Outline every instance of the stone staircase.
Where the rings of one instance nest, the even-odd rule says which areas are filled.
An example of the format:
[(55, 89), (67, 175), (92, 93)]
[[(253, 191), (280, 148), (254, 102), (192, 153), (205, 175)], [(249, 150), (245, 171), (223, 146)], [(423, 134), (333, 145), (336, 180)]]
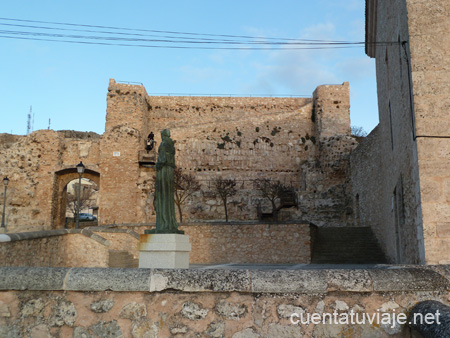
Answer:
[(138, 268), (139, 264), (138, 259), (134, 259), (133, 255), (128, 252), (129, 251), (121, 250), (109, 250), (109, 267), (112, 268)]
[(280, 197), (280, 204), (277, 208), (276, 212), (278, 213), (276, 218), (272, 211), (268, 212), (263, 212), (260, 203), (257, 210), (258, 219), (262, 221), (276, 221), (287, 220), (280, 215), (280, 211), (284, 209), (288, 209), (294, 207), (298, 207), (298, 203), (295, 191), (285, 191)]
[(312, 255), (311, 263), (316, 264), (380, 264), (387, 263), (386, 257), (382, 251), (377, 240), (370, 227), (322, 227), (317, 228), (314, 241)]

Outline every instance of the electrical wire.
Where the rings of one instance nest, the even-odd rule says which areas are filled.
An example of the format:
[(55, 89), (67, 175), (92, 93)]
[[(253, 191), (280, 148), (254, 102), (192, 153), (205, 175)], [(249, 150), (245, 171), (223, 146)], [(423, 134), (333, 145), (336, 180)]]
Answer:
[[(260, 37), (241, 35), (227, 35), (219, 34), (201, 33), (183, 32), (171, 31), (157, 30), (141, 29), (117, 27), (109, 26), (89, 25), (83, 24), (65, 23), (45, 21), (41, 21), (20, 19), (4, 18), (0, 18), (0, 20), (9, 21), (27, 22), (34, 23), (39, 23), (59, 25), (72, 26), (80, 27), (101, 28), (111, 29), (116, 30), (135, 31), (148, 32), (159, 33), (178, 34), (185, 35), (204, 36), (227, 37), (238, 38), (255, 39)], [(271, 40), (292, 40), (297, 41), (299, 40), (307, 42), (347, 42), (345, 41), (336, 41), (320, 40), (304, 39), (284, 38), (268, 37), (264, 37), (264, 39)]]
[[(165, 46), (159, 45), (147, 45), (115, 43), (92, 42), (86, 41), (57, 40), (56, 40), (16, 36), (10, 36), (0, 35), (0, 38), (2, 38), (28, 40), (38, 41), (57, 42), (72, 43), (76, 44), (99, 45), (111, 46), (130, 47), (153, 48), (185, 49), (192, 49), (215, 50), (279, 50), (283, 49), (296, 50), (313, 50), (330, 49), (330, 47), (302, 47), (284, 48), (262, 47), (208, 47), (194, 46), (196, 47), (188, 46), (173, 46), (169, 45)], [(342, 49), (359, 47), (361, 46), (337, 46), (331, 48), (335, 49)]]
[[(364, 44), (364, 42), (345, 42), (341, 41), (329, 42), (308, 42), (304, 40), (277, 41), (276, 42), (258, 41), (241, 41), (225, 39), (220, 40), (203, 38), (198, 39), (189, 37), (175, 37), (178, 39), (194, 40), (196, 41), (172, 40), (168, 40), (128, 39), (124, 38), (123, 40), (138, 41), (158, 41), (165, 42), (188, 43), (218, 43), (241, 44), (269, 44), (280, 45), (282, 44), (293, 45), (353, 45)], [(174, 38), (174, 36), (145, 34), (133, 34), (120, 32), (102, 31), (89, 30), (69, 29), (50, 27), (8, 24), (0, 23), (0, 25), (27, 28), (33, 28), (51, 30), (72, 31), (96, 33), (107, 34), (113, 34), (131, 36), (149, 36), (163, 38)], [(39, 34), (37, 33), (24, 31), (1, 31), (10, 34)], [(47, 35), (44, 33), (39, 33), (41, 35)], [(76, 36), (78, 38), (85, 36)], [(64, 36), (62, 35), (58, 35), (57, 37)], [(66, 37), (75, 37), (75, 36), (67, 36)], [(49, 33), (48, 36), (52, 36)], [(86, 38), (90, 38), (88, 35)]]
[[(347, 48), (363, 47), (365, 42), (334, 41), (328, 40), (314, 40), (283, 38), (267, 38), (247, 36), (207, 34), (197, 33), (151, 30), (77, 24), (5, 18), (0, 18), (0, 20), (7, 21), (69, 26), (74, 27), (83, 27), (83, 29), (73, 28), (62, 28), (45, 26), (0, 22), (0, 26), (17, 27), (29, 30), (0, 30), (0, 38), (16, 39), (84, 44), (129, 47), (162, 48), (191, 49), (212, 49), (245, 50), (312, 49), (324, 49)], [(64, 31), (62, 32), (73, 31), (87, 33), (94, 33), (103, 35), (91, 35), (48, 33), (49, 30)], [(129, 33), (129, 31), (152, 32), (153, 34)], [(29, 29), (43, 30), (48, 32), (30, 31)], [(219, 38), (205, 38), (200, 36), (221, 37)], [(124, 30), (128, 32), (113, 31), (110, 30)], [(102, 29), (111, 29), (106, 32)], [(153, 37), (151, 39), (142, 37)], [(165, 35), (158, 35), (156, 33)]]
[[(223, 44), (223, 42), (209, 41), (184, 41), (180, 40), (158, 39), (127, 38), (109, 36), (107, 37), (88, 35), (78, 35), (56, 34), (42, 33), (38, 32), (20, 31), (14, 31), (0, 30), (0, 34), (24, 35), (39, 36), (59, 38), (84, 39), (109, 40), (116, 41), (139, 42), (151, 42), (174, 43), (197, 44)], [(287, 43), (283, 42), (273, 42), (269, 43), (263, 42), (250, 42), (230, 41), (225, 44), (238, 45), (242, 44), (249, 45), (281, 45), (288, 46), (305, 45), (309, 46), (314, 45), (359, 45), (364, 43), (357, 43), (359, 42), (351, 43), (327, 43), (325, 44), (319, 43), (291, 42)]]

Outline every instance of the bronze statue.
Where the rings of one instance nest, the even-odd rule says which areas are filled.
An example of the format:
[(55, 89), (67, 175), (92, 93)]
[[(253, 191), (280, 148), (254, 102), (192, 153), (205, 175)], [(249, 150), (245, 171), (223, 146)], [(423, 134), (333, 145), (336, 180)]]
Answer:
[(153, 149), (155, 141), (154, 140), (154, 135), (151, 131), (147, 138), (146, 142), (146, 146), (145, 148), (148, 154), (152, 149)]
[(175, 149), (173, 140), (170, 137), (170, 130), (164, 128), (161, 132), (162, 141), (158, 149), (158, 158), (156, 164), (156, 175), (155, 198), (154, 202), (156, 213), (156, 228), (152, 230), (146, 230), (145, 233), (173, 234), (172, 233), (184, 234), (184, 231), (178, 230), (178, 225), (175, 214), (174, 193), (174, 169), (176, 168), (175, 163)]

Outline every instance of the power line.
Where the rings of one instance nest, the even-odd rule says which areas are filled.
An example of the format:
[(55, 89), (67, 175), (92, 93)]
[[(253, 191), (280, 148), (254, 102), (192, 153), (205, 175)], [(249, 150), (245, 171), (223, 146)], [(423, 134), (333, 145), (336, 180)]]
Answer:
[(280, 47), (276, 48), (270, 47), (212, 47), (190, 46), (152, 45), (127, 44), (119, 43), (115, 44), (113, 43), (95, 42), (83, 41), (57, 40), (36, 38), (17, 36), (10, 36), (0, 35), (0, 38), (18, 39), (25, 40), (41, 41), (56, 42), (73, 43), (77, 44), (100, 45), (110, 46), (131, 47), (156, 48), (183, 49), (193, 49), (216, 50), (281, 50), (286, 49), (293, 50), (313, 50), (329, 49), (331, 48), (336, 49), (355, 48), (364, 46), (343, 46), (325, 47), (327, 46), (319, 47), (292, 47), (286, 48)]
[(272, 45), (295, 46), (303, 45), (304, 46), (320, 46), (343, 45), (360, 45), (364, 44), (363, 42), (345, 43), (317, 43), (295, 42), (249, 42), (231, 41), (227, 42), (205, 41), (184, 41), (178, 40), (156, 39), (127, 38), (108, 36), (107, 37), (90, 35), (77, 35), (57, 34), (23, 31), (14, 31), (0, 30), (1, 34), (23, 35), (34, 36), (38, 36), (58, 38), (83, 39), (105, 40), (110, 41), (142, 42), (176, 43), (191, 44), (208, 44), (243, 45)]
[[(269, 44), (309, 45), (353, 45), (364, 44), (364, 42), (325, 41), (321, 42), (318, 40), (312, 42), (308, 40), (296, 39), (298, 40), (290, 39), (281, 39), (282, 41), (277, 41), (271, 42), (260, 40), (248, 41), (244, 41), (225, 39), (220, 39), (198, 38), (162, 35), (126, 33), (121, 32), (101, 31), (77, 29), (68, 29), (51, 27), (41, 26), (20, 25), (0, 23), (0, 25), (26, 28), (52, 30), (85, 32), (105, 34), (109, 34), (131, 36), (148, 36), (160, 38), (159, 40), (137, 39), (129, 39), (123, 38), (123, 40), (140, 41), (156, 41), (165, 42), (188, 43), (218, 43), (241, 44), (264, 44), (271, 45)], [(10, 34), (34, 34), (47, 35), (46, 33), (42, 33), (23, 31), (1, 31)], [(182, 40), (161, 40), (161, 38), (173, 39), (176, 38)], [(64, 36), (60, 34), (48, 34), (48, 36)], [(73, 36), (63, 35), (67, 37), (75, 37)], [(254, 38), (258, 40), (263, 38)], [(83, 36), (76, 36), (78, 38)]]
[[(96, 45), (130, 47), (159, 48), (192, 49), (248, 50), (277, 50), (282, 49), (286, 50), (311, 49), (330, 49), (363, 47), (365, 42), (334, 41), (328, 40), (314, 40), (283, 38), (265, 38), (248, 36), (208, 34), (184, 32), (164, 31), (89, 25), (41, 21), (16, 19), (0, 18), (2, 20), (17, 22), (27, 22), (51, 25), (61, 25), (73, 27), (85, 27), (99, 29), (125, 30), (125, 32), (70, 28), (62, 28), (22, 24), (0, 23), (0, 25), (48, 31), (47, 33), (27, 30), (0, 30), (0, 38), (69, 43)], [(73, 31), (86, 33), (107, 34), (109, 35), (84, 35), (76, 34), (48, 33), (49, 30), (64, 31)], [(176, 36), (148, 34), (128, 33), (128, 31), (137, 31), (170, 34), (176, 34)], [(221, 39), (204, 38), (199, 36), (208, 36), (221, 37)], [(179, 35), (193, 35), (197, 37), (188, 37)], [(392, 43), (376, 43), (385, 45)], [(253, 39), (251, 40), (235, 40), (240, 39)], [(142, 37), (154, 37), (151, 39)]]
[(222, 37), (235, 38), (256, 39), (277, 40), (297, 41), (314, 42), (341, 42), (345, 43), (347, 41), (335, 41), (321, 40), (305, 39), (283, 38), (260, 37), (241, 35), (230, 35), (218, 34), (204, 33), (182, 32), (173, 31), (157, 30), (142, 29), (107, 26), (92, 25), (82, 24), (66, 23), (45, 21), (29, 20), (22, 19), (4, 18), (0, 18), (0, 20), (11, 21), (37, 23), (70, 26), (81, 27), (100, 28), (117, 30), (134, 31), (149, 32), (158, 33), (179, 34), (183, 35), (206, 36)]

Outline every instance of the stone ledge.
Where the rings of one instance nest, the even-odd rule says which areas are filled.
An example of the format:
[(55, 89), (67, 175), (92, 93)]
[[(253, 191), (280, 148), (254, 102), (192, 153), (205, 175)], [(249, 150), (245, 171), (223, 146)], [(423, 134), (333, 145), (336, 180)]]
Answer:
[(63, 229), (45, 230), (30, 232), (13, 233), (9, 233), (1, 234), (0, 242), (12, 242), (16, 241), (37, 239), (57, 236), (61, 236), (71, 234), (81, 234), (94, 240), (106, 246), (109, 246), (109, 242), (105, 239), (96, 233), (125, 233), (139, 240), (139, 234), (133, 230), (125, 229), (116, 229), (105, 227), (87, 227), (80, 229)]
[(3, 234), (11, 239), (10, 241), (15, 241), (26, 240), (42, 238), (48, 237), (65, 235), (71, 233), (81, 233), (81, 230), (77, 229), (78, 230), (61, 229), (58, 229), (54, 230), (46, 230), (30, 232), (15, 233), (11, 233)]
[(129, 229), (120, 229), (108, 227), (100, 226), (96, 227), (89, 227), (84, 229), (97, 233), (125, 233), (130, 235), (134, 237), (139, 240), (139, 233)]
[[(275, 222), (256, 220), (239, 221), (235, 220), (229, 220), (229, 223), (222, 220), (203, 220), (201, 221), (195, 221), (183, 222), (178, 225), (185, 227), (192, 226), (215, 225), (225, 225), (229, 226), (248, 225), (273, 225), (294, 224), (298, 224), (315, 225), (309, 221), (305, 220), (290, 220)], [(102, 224), (94, 227), (97, 229), (111, 229), (123, 227), (127, 227), (131, 228), (136, 227), (136, 228), (143, 227), (147, 227), (152, 228), (156, 225), (155, 221), (150, 223), (126, 223), (106, 224)]]
[(341, 291), (357, 293), (372, 292), (445, 291), (450, 291), (450, 266), (428, 267), (397, 267), (393, 266), (381, 269), (324, 270), (255, 270), (239, 269), (233, 270), (209, 269), (205, 270), (195, 269), (125, 269), (103, 268), (49, 268), (27, 267), (0, 267), (0, 290), (43, 290), (66, 291), (133, 291), (156, 292), (168, 290), (174, 290), (184, 292), (228, 292), (233, 291), (247, 293), (275, 293), (320, 294), (337, 291)]

